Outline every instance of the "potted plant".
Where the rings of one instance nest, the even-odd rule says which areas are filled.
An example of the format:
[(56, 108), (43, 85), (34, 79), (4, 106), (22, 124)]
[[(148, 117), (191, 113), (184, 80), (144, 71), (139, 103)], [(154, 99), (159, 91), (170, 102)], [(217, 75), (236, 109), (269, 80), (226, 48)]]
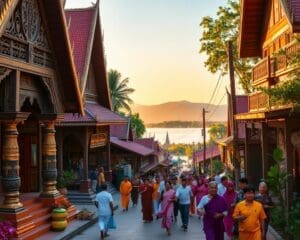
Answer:
[(67, 209), (71, 206), (71, 204), (68, 200), (64, 199), (61, 199), (53, 204), (52, 207), (52, 211), (51, 215), (52, 219), (51, 223), (52, 227), (52, 230), (57, 231), (63, 231), (67, 226), (68, 225), (67, 220), (68, 213)]
[(61, 194), (66, 195), (67, 193), (67, 186), (71, 184), (76, 178), (76, 175), (74, 171), (71, 170), (67, 170), (63, 172), (63, 175), (58, 177), (57, 180), (57, 188)]

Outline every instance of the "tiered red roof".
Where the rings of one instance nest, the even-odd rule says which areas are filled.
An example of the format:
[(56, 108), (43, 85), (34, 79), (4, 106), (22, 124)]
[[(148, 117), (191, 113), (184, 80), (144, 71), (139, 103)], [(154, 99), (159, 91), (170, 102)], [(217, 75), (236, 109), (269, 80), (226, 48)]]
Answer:
[(111, 144), (112, 144), (116, 146), (134, 153), (138, 154), (142, 156), (147, 156), (153, 153), (154, 152), (153, 150), (142, 145), (131, 141), (124, 141), (119, 139), (115, 137), (111, 137), (110, 140)]
[(204, 159), (204, 153), (203, 149), (201, 150), (199, 150), (194, 152), (194, 158), (196, 162), (201, 162), (208, 159), (214, 158), (220, 156), (220, 152), (218, 146), (219, 145), (215, 145), (211, 147), (208, 147), (206, 150), (206, 159)]
[(88, 8), (84, 9), (74, 9), (65, 11), (67, 23), (69, 27), (69, 33), (74, 56), (75, 60), (76, 68), (78, 72), (79, 77), (81, 77), (86, 63), (86, 56), (87, 52), (88, 44), (92, 23), (94, 16), (95, 12), (95, 8)]
[(85, 113), (87, 113), (83, 116), (78, 115), (80, 114), (64, 114), (64, 118), (60, 125), (84, 125), (88, 124), (92, 125), (103, 124), (127, 124), (127, 118), (126, 118), (107, 109), (98, 104), (86, 103), (85, 106)]

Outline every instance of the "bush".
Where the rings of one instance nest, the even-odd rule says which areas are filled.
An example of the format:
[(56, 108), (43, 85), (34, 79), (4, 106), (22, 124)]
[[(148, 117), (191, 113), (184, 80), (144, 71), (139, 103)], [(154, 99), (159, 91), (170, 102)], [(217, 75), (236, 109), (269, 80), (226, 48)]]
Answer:
[(63, 176), (58, 177), (57, 180), (57, 188), (64, 188), (71, 184), (75, 179), (76, 181), (76, 175), (74, 171), (72, 170), (67, 170), (63, 172)]

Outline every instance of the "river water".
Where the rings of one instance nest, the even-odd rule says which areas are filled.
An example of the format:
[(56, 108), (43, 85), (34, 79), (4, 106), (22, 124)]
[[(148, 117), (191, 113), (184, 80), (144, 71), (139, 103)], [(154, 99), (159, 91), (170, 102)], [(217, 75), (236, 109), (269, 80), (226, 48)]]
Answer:
[[(198, 142), (203, 143), (202, 129), (200, 128), (147, 128), (145, 133), (143, 137), (155, 137), (155, 140), (158, 140), (162, 145), (165, 141), (167, 132), (169, 136), (170, 143), (183, 143), (187, 144), (198, 143)], [(206, 141), (210, 140), (209, 139), (208, 129), (206, 129)]]

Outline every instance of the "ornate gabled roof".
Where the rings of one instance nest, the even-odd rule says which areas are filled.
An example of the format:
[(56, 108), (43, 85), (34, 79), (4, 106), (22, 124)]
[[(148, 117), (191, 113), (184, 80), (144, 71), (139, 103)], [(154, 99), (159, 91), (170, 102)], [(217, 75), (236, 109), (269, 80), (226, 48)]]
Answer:
[[(64, 12), (61, 0), (52, 0), (50, 4), (48, 0), (37, 0), (38, 6), (41, 13), (42, 19), (47, 25), (47, 31), (49, 39), (51, 43), (53, 54), (56, 60), (56, 68), (59, 79), (59, 85), (61, 89), (62, 102), (64, 107), (64, 112), (77, 112), (83, 114), (83, 105), (76, 73), (72, 55), (68, 32), (67, 29)], [(0, 37), (2, 36), (7, 24), (11, 17), (20, 0), (0, 0)]]
[[(241, 0), (241, 19), (240, 26), (239, 47), (239, 51), (240, 57), (257, 57), (262, 55), (261, 47), (261, 42), (263, 31), (263, 23), (266, 17), (267, 11), (267, 6), (271, 0)], [(300, 32), (300, 0), (279, 0), (279, 4), (280, 3), (288, 20), (292, 30), (292, 32), (296, 33)]]
[(101, 25), (99, 10), (99, 1), (92, 7), (80, 9), (65, 9), (69, 30), (69, 32), (73, 49), (77, 71), (80, 78), (80, 84), (82, 95), (83, 97), (88, 79), (88, 74), (90, 66), (94, 66), (98, 96), (100, 104), (107, 108), (111, 109), (111, 100), (107, 75), (106, 70), (106, 62), (105, 58)]

